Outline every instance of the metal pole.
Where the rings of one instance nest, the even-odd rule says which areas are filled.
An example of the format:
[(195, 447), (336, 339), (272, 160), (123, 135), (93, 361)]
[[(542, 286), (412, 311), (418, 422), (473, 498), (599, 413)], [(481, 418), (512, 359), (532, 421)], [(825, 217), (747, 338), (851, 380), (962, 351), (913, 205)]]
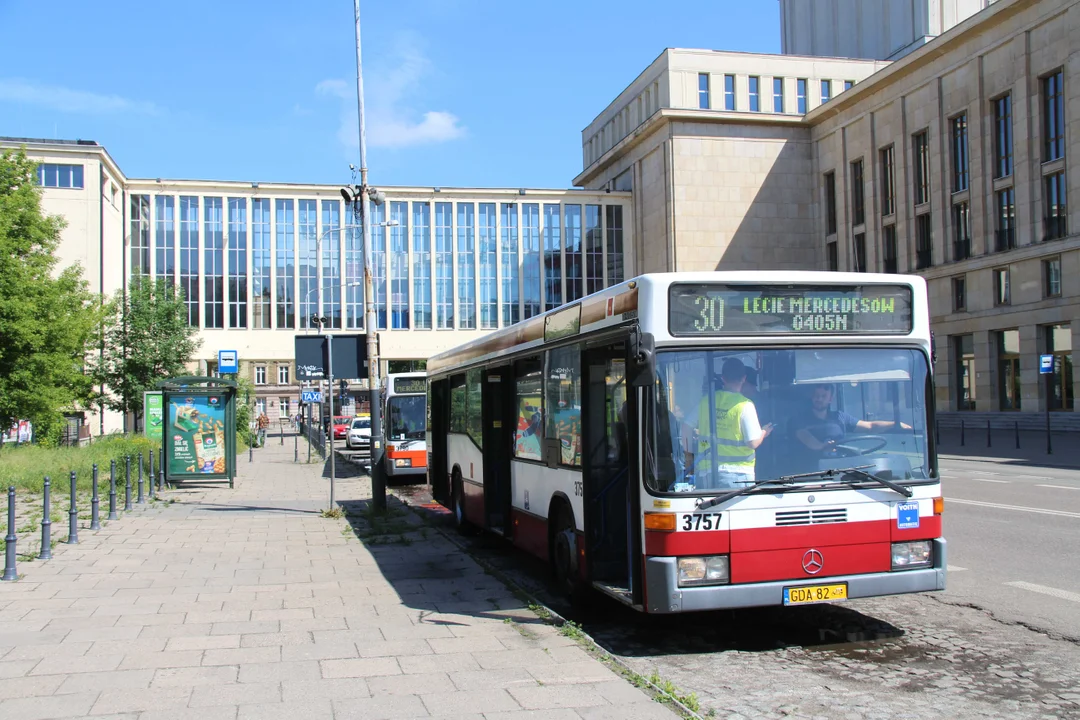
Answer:
[(333, 377), (332, 342), (332, 333), (327, 335), (327, 353), (329, 416), (330, 421), (329, 428), (330, 479), (330, 491), (329, 510), (335, 508), (335, 463), (334, 440), (334, 400)]
[(92, 494), (91, 503), (92, 509), (90, 530), (101, 530), (99, 515), (99, 503), (100, 505), (98, 490), (98, 465), (93, 463), (92, 470)]
[(386, 506), (386, 493), (385, 480), (382, 474), (383, 438), (379, 382), (380, 373), (373, 292), (371, 230), (366, 158), (366, 142), (359, 0), (354, 0), (357, 77), (359, 152), (361, 183), (361, 196), (364, 256), (364, 273), (366, 316), (365, 327), (367, 347), (371, 426), (370, 446), (373, 505), (376, 510), (384, 510)]
[(118, 520), (116, 504), (117, 495), (116, 494), (116, 459), (110, 461), (110, 482), (109, 505), (109, 511), (108, 520)]
[(1050, 404), (1053, 388), (1052, 384), (1053, 376), (1052, 372), (1047, 374), (1047, 387), (1045, 407), (1046, 427), (1047, 451), (1047, 455), (1052, 455), (1051, 425), (1050, 416)]
[(1018, 425), (1018, 421), (1014, 421), (1015, 443), (1015, 448), (1020, 450), (1020, 439)]
[(987, 418), (987, 447), (991, 447), (992, 443), (991, 436), (991, 421)]
[(41, 548), (39, 554), (39, 559), (46, 560), (52, 558), (51, 549), (51, 483), (50, 479), (47, 475), (44, 480), (43, 517), (41, 524)]
[(960, 445), (963, 446), (965, 445), (965, 423), (963, 419), (961, 421), (961, 428)]
[[(145, 504), (146, 502), (144, 495), (143, 462), (143, 455), (140, 449), (138, 466), (137, 501), (138, 504)], [(153, 459), (151, 454), (150, 472), (152, 478), (154, 465), (152, 461)]]
[(298, 461), (298, 443), (299, 431), (297, 428), (297, 432), (294, 436), (294, 463)]
[(279, 417), (279, 429), (280, 445), (284, 446), (283, 432), (284, 434), (284, 426)]
[(312, 409), (312, 404), (308, 403), (306, 416), (307, 414), (306, 422), (304, 426), (306, 437), (308, 442), (307, 463), (311, 462), (312, 430), (313, 416)]
[(5, 538), (6, 546), (4, 575), (0, 578), (4, 581), (17, 581), (16, 563), (17, 557), (16, 553), (17, 537), (15, 533), (15, 487), (11, 485), (8, 490), (7, 525), (7, 534)]
[(76, 504), (76, 493), (77, 475), (75, 471), (71, 471), (70, 476), (70, 499), (69, 522), (69, 534), (67, 544), (78, 544), (78, 514)]
[(132, 493), (131, 474), (131, 456), (125, 456), (125, 474), (126, 478), (125, 489), (125, 504), (124, 511), (132, 511), (131, 495)]

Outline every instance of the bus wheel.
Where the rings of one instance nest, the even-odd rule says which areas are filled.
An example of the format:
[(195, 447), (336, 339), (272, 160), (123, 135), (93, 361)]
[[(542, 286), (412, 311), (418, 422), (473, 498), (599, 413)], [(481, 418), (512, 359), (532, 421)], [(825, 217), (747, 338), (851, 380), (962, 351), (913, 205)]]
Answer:
[(576, 534), (571, 512), (565, 505), (559, 505), (553, 515), (551, 543), (551, 559), (557, 587), (572, 600), (576, 600), (581, 593), (581, 588), (576, 561)]
[(466, 518), (464, 501), (463, 482), (459, 471), (455, 469), (452, 476), (451, 501), (452, 510), (454, 518), (454, 524), (458, 531), (464, 533), (470, 529), (470, 524)]

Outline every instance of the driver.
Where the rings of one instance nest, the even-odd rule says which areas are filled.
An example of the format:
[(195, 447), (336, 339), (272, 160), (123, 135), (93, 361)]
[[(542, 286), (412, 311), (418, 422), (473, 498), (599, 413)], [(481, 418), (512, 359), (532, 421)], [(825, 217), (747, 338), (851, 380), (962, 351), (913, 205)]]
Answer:
[[(860, 420), (841, 410), (830, 410), (833, 396), (833, 386), (829, 384), (819, 384), (814, 386), (810, 401), (810, 407), (803, 413), (792, 419), (791, 427), (795, 429), (795, 436), (804, 447), (818, 455), (832, 451), (842, 441), (848, 432), (882, 430), (895, 428), (897, 423), (893, 421), (875, 420)], [(910, 425), (900, 422), (900, 428), (911, 429)]]

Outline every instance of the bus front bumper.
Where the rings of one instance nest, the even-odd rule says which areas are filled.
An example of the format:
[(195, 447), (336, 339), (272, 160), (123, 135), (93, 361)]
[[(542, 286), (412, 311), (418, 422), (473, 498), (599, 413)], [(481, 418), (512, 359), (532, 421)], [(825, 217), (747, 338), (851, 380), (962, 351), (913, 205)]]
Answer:
[(910, 593), (945, 590), (946, 542), (942, 537), (933, 541), (934, 566), (922, 569), (824, 577), (816, 582), (812, 580), (791, 580), (740, 585), (721, 585), (702, 587), (678, 587), (677, 557), (646, 557), (645, 580), (649, 613), (676, 613), (735, 608), (783, 605), (783, 591), (785, 587), (797, 587), (815, 584), (832, 584), (847, 583), (848, 599)]
[(427, 471), (427, 466), (413, 467), (396, 467), (392, 458), (386, 458), (385, 466), (387, 475), (392, 476), (426, 475)]

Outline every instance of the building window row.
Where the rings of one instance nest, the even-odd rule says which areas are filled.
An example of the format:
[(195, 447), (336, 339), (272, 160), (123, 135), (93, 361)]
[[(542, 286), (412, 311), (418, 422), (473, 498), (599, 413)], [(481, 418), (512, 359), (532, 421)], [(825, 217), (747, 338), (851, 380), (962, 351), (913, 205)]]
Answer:
[[(767, 106), (763, 104), (763, 94), (768, 91), (762, 87), (762, 77), (757, 75), (746, 76), (747, 104), (746, 109), (751, 112), (763, 112)], [(710, 73), (701, 72), (697, 74), (697, 108), (702, 109), (712, 109), (712, 77)], [(740, 110), (737, 98), (735, 74), (723, 74), (723, 110), (728, 111)], [(772, 76), (772, 113), (785, 113), (787, 106), (785, 99), (785, 78), (780, 76)], [(795, 109), (800, 114), (804, 114), (808, 111), (807, 100), (807, 79), (801, 78), (795, 80), (796, 98)], [(824, 105), (833, 95), (833, 80), (820, 80), (820, 102)], [(852, 80), (844, 80), (843, 85), (845, 90), (852, 88), (856, 82)]]
[(84, 189), (84, 166), (80, 164), (59, 164), (43, 163), (38, 166), (38, 184), (43, 187), (50, 188)]
[[(1072, 411), (1074, 406), (1071, 327), (1068, 323), (1038, 327), (1038, 353), (1029, 357), (1037, 358), (1040, 353), (1052, 355), (1052, 370), (1049, 377), (1048, 392), (1044, 400), (1050, 411)], [(1023, 409), (1021, 373), (1023, 362), (1019, 329), (1003, 329), (990, 333), (990, 345), (993, 355), (988, 364), (996, 370), (995, 380), (989, 384), (997, 393), (997, 409), (1005, 411), (1019, 411)], [(973, 412), (977, 407), (977, 379), (976, 364), (979, 353), (972, 333), (950, 337), (953, 367), (953, 391), (956, 410)]]

